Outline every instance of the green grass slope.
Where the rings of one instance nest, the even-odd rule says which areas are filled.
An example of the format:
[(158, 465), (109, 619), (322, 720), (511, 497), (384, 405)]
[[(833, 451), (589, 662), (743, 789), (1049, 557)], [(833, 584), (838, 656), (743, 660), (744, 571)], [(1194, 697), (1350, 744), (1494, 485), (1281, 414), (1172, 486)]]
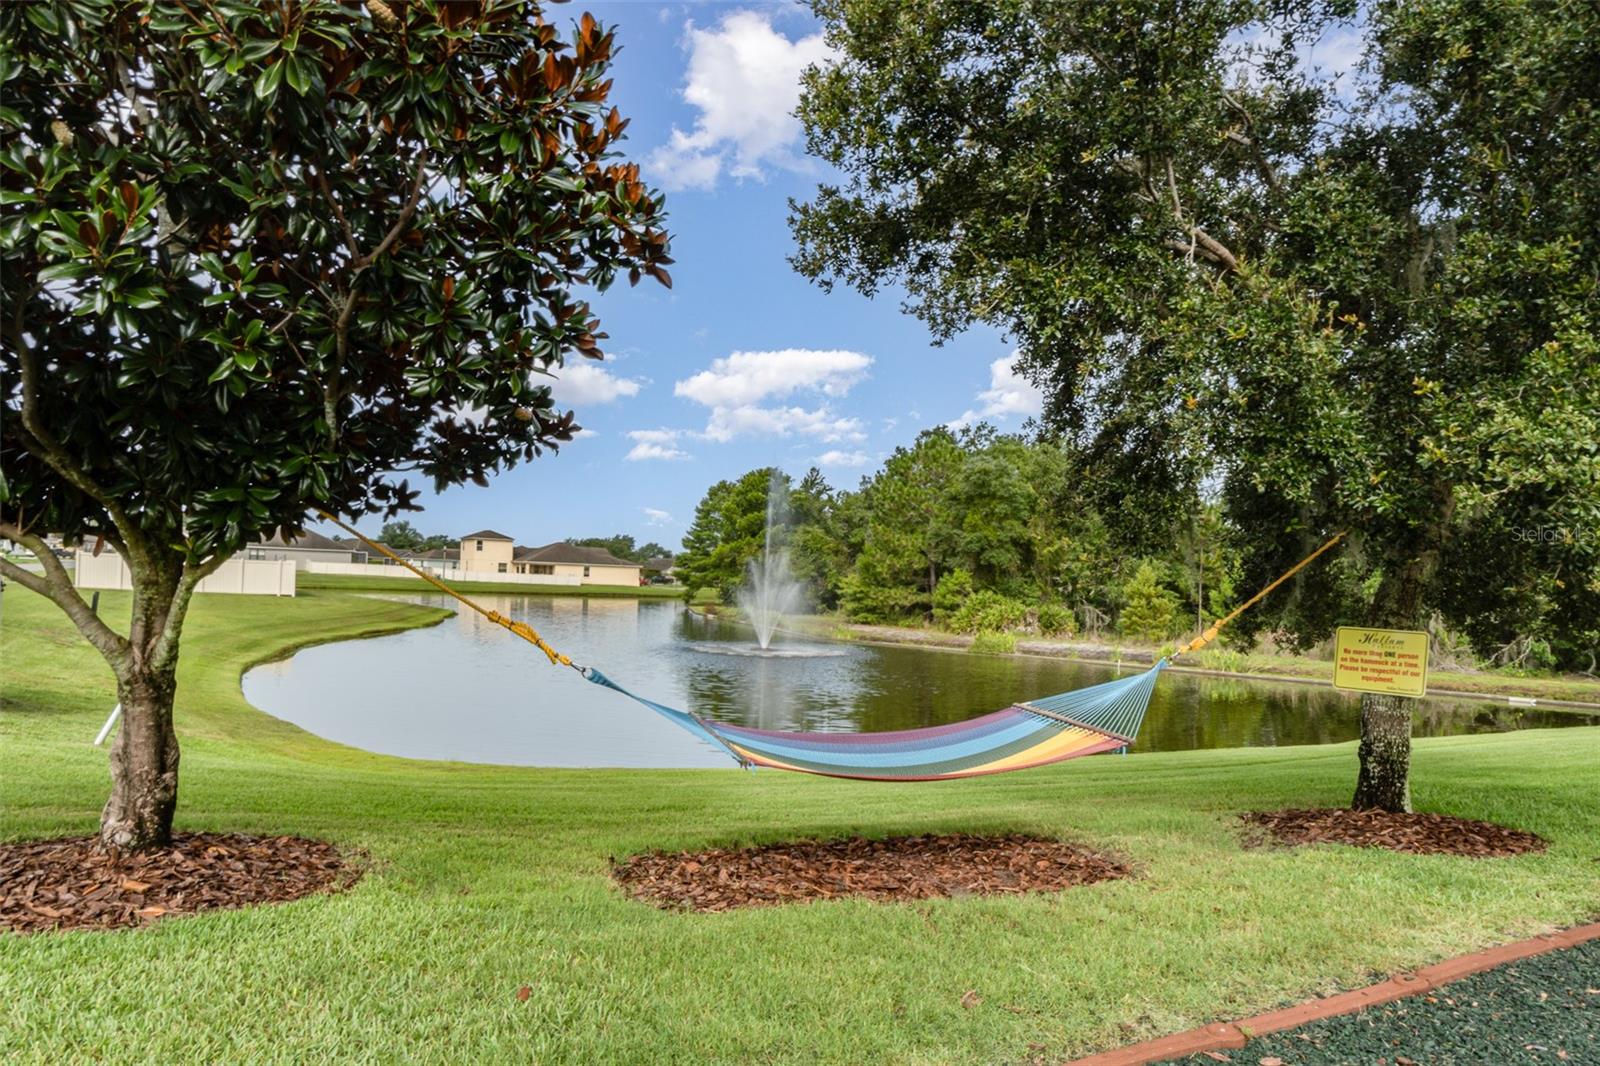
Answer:
[[(1414, 762), (1417, 806), (1536, 830), (1554, 841), (1548, 854), (1488, 862), (1328, 848), (1241, 850), (1232, 819), (1239, 809), (1344, 803), (1354, 777), (1353, 745), (1089, 758), (1031, 772), (932, 785), (853, 783), (771, 772), (539, 770), (406, 761), (342, 748), (251, 709), (239, 691), (240, 672), (293, 646), (431, 623), (441, 612), (316, 589), (293, 599), (199, 596), (185, 637), (177, 719), (183, 746), (180, 827), (318, 836), (368, 852), (371, 870), (352, 892), (272, 907), (172, 920), (135, 932), (0, 937), (0, 1057), (8, 1061), (831, 1062), (993, 1062), (1085, 1051), (1275, 1004), (1594, 915), (1600, 908), (1600, 730), (1578, 729), (1419, 741)], [(612, 855), (818, 836), (948, 831), (1039, 831), (1123, 853), (1143, 872), (1139, 879), (1023, 898), (971, 898), (893, 905), (841, 901), (709, 915), (666, 913), (623, 898), (607, 877)], [(105, 751), (89, 744), (115, 698), (109, 672), (54, 608), (14, 585), (5, 590), (0, 645), (0, 840), (91, 832), (106, 791)], [(125, 614), (126, 596), (106, 595), (105, 616)]]

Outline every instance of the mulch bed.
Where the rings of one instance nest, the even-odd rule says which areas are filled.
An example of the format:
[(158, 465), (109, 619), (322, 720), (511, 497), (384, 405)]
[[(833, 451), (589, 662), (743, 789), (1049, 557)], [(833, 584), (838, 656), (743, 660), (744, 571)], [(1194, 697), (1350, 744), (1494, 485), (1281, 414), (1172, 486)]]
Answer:
[(631, 896), (664, 908), (709, 911), (847, 897), (894, 901), (987, 894), (1045, 892), (1133, 876), (1131, 868), (1119, 860), (1063, 842), (1018, 834), (995, 836), (949, 834), (791, 843), (671, 854), (659, 852), (638, 855), (615, 865), (612, 874)]
[(215, 833), (176, 833), (169, 849), (118, 855), (102, 850), (96, 836), (0, 844), (0, 930), (19, 932), (140, 927), (164, 917), (286, 901), (350, 886), (361, 873), (329, 843), (291, 836), (268, 837)]
[(1248, 812), (1240, 817), (1247, 827), (1246, 844), (1254, 846), (1269, 843), (1292, 845), (1332, 843), (1361, 847), (1374, 847), (1413, 854), (1450, 855), (1476, 858), (1505, 857), (1544, 851), (1549, 842), (1536, 834), (1485, 822), (1437, 814), (1340, 809), (1287, 809), (1274, 811)]

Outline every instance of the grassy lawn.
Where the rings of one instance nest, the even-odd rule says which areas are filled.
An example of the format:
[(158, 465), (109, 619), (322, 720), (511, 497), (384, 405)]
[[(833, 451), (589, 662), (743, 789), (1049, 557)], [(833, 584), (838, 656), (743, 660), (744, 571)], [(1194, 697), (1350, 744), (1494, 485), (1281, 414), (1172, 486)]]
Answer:
[[(1418, 741), (1414, 785), (1418, 808), (1504, 822), (1551, 838), (1547, 855), (1478, 862), (1343, 849), (1241, 850), (1231, 818), (1240, 809), (1344, 803), (1354, 782), (1354, 745), (1096, 757), (1026, 773), (930, 785), (850, 783), (770, 772), (542, 770), (415, 762), (366, 754), (323, 741), (250, 709), (238, 689), (240, 671), (293, 645), (433, 622), (440, 612), (316, 588), (294, 599), (198, 596), (185, 640), (178, 715), (184, 750), (180, 827), (318, 836), (369, 852), (371, 871), (349, 894), (166, 922), (141, 932), (0, 937), (0, 1057), (17, 1062), (114, 1061), (997, 1062), (1086, 1051), (1273, 1005), (1600, 913), (1600, 729), (1573, 729)], [(969, 898), (892, 906), (846, 901), (708, 915), (665, 913), (623, 898), (606, 876), (612, 855), (812, 836), (950, 831), (1039, 831), (1123, 853), (1143, 877), (1028, 898)], [(54, 608), (12, 584), (4, 593), (0, 667), (0, 839), (91, 832), (106, 791), (105, 751), (89, 745), (115, 698), (108, 672)], [(108, 618), (126, 612), (125, 593), (102, 597)]]

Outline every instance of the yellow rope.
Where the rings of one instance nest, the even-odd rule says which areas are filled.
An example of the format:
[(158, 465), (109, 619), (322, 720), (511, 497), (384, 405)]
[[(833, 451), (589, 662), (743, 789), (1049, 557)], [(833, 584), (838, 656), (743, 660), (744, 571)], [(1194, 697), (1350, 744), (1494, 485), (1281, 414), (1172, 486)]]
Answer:
[(571, 666), (575, 665), (567, 655), (558, 652), (549, 645), (535, 629), (520, 621), (516, 621), (483, 606), (457, 591), (435, 576), (406, 560), (384, 545), (368, 538), (352, 527), (328, 512), (319, 510), (321, 516), (345, 531), (370, 548), (404, 567), (456, 600), (537, 647), (547, 656), (552, 664)]
[(1313, 552), (1227, 615), (1211, 624), (1202, 634), (1170, 657), (1174, 659), (1178, 655), (1199, 650), (1216, 638), (1221, 628), (1267, 596), (1271, 592), (1331, 548), (1346, 535), (1345, 530), (1337, 533)]

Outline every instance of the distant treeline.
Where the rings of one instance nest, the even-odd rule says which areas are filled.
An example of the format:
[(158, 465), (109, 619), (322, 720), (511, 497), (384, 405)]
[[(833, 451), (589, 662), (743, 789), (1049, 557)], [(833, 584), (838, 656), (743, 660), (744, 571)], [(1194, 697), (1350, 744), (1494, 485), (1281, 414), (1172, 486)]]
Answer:
[[(676, 561), (678, 577), (692, 590), (713, 587), (727, 600), (743, 581), (747, 564), (763, 547), (769, 485), (776, 476), (787, 508), (780, 537), (817, 610), (837, 611), (852, 622), (930, 624), (961, 632), (1018, 632), (1161, 643), (1193, 634), (1248, 596), (1263, 579), (1248, 573), (1247, 545), (1220, 503), (1197, 488), (1179, 495), (1160, 516), (1120, 513), (1115, 486), (1094, 483), (1082, 454), (1055, 438), (1005, 434), (981, 426), (956, 432), (942, 428), (924, 432), (913, 445), (898, 449), (853, 491), (833, 488), (816, 468), (797, 481), (770, 467), (713, 485), (699, 504)], [(1558, 619), (1546, 618), (1547, 627), (1475, 639), (1477, 662), (1532, 668), (1594, 668), (1586, 643), (1560, 631)], [(1315, 580), (1349, 587), (1331, 599), (1358, 603), (1375, 576), (1340, 556), (1318, 569)], [(1259, 608), (1224, 638), (1247, 645), (1275, 615)], [(1434, 623), (1441, 647), (1471, 655), (1461, 637)], [(1292, 586), (1278, 596), (1278, 609), (1294, 610)]]
[(680, 578), (693, 588), (711, 586), (727, 597), (744, 579), (745, 565), (762, 547), (769, 482), (775, 475), (787, 491), (788, 516), (782, 537), (796, 575), (809, 586), (814, 605), (862, 622), (931, 622), (962, 632), (1015, 631), (1098, 636), (1117, 634), (1154, 643), (1195, 629), (1233, 604), (1238, 568), (1219, 509), (1195, 498), (1189, 515), (1162, 543), (1138, 545), (1115, 531), (1090, 502), (1069, 450), (1059, 444), (977, 427), (957, 433), (943, 428), (924, 432), (911, 447), (899, 449), (855, 491), (833, 489), (815, 468), (797, 482), (767, 467), (712, 486), (697, 509), (676, 564)]

